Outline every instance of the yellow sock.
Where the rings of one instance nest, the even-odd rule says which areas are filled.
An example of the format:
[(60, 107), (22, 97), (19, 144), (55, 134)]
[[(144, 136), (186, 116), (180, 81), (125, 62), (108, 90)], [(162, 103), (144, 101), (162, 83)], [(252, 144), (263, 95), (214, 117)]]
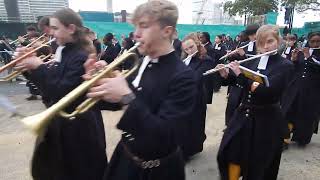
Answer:
[(239, 180), (241, 171), (240, 165), (234, 164), (235, 163), (230, 163), (228, 169), (229, 176), (229, 180)]

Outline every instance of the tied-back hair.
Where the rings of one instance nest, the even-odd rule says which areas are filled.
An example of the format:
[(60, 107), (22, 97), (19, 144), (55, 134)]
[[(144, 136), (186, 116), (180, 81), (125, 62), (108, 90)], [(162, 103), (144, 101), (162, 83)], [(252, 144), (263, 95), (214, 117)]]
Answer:
[(94, 53), (95, 51), (95, 47), (94, 49), (93, 43), (89, 38), (87, 29), (83, 26), (82, 20), (79, 14), (78, 14), (71, 9), (69, 8), (64, 8), (55, 12), (52, 16), (53, 18), (57, 18), (60, 22), (62, 24), (67, 27), (72, 24), (76, 26), (76, 29), (73, 35), (72, 34), (74, 41), (73, 43), (78, 46), (79, 46), (79, 48), (84, 50), (88, 53)]
[[(197, 35), (197, 33), (191, 33), (185, 37), (182, 41), (182, 43), (183, 43), (188, 40), (190, 40), (190, 39), (194, 41), (197, 47), (198, 53), (194, 56), (197, 57), (202, 60), (207, 56), (207, 52), (205, 48), (202, 45), (200, 40)], [(182, 59), (186, 58), (188, 56), (186, 52), (184, 51), (182, 51)]]

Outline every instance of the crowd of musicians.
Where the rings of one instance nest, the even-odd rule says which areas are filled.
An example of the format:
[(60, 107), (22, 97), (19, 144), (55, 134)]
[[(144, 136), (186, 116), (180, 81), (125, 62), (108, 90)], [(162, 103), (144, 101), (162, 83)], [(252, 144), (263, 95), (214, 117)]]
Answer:
[[(2, 38), (1, 48), (6, 50), (4, 59), (9, 60), (21, 57), (44, 42), (50, 41), (49, 46), (45, 46), (17, 63), (14, 69), (22, 72), (32, 95), (29, 100), (35, 99), (40, 94), (44, 104), (49, 108), (82, 83), (93, 78), (92, 73), (111, 63), (138, 43), (138, 48), (135, 52), (140, 58), (138, 69), (126, 78), (119, 72), (130, 69), (134, 62), (125, 62), (109, 77), (102, 78), (91, 87), (87, 93), (66, 109), (69, 113), (88, 97), (100, 99), (99, 103), (84, 113), (77, 116), (71, 121), (57, 116), (50, 123), (43, 134), (39, 135), (36, 142), (31, 165), (31, 173), (34, 180), (181, 180), (185, 179), (185, 165), (191, 156), (201, 152), (206, 138), (205, 131), (207, 104), (215, 104), (213, 94), (223, 86), (228, 87), (224, 134), (220, 144), (217, 159), (221, 180), (237, 180), (241, 177), (246, 180), (276, 180), (281, 160), (281, 155), (294, 141), (302, 149), (309, 144), (313, 134), (317, 133), (320, 115), (320, 32), (310, 32), (306, 39), (300, 40), (296, 35), (286, 34), (281, 38), (277, 25), (249, 25), (233, 40), (227, 35), (217, 35), (211, 38), (209, 32), (194, 32), (179, 40), (176, 28), (178, 17), (178, 8), (172, 3), (165, 0), (154, 0), (140, 5), (134, 10), (132, 22), (136, 30), (118, 41), (112, 33), (107, 33), (101, 43), (97, 38), (96, 33), (84, 26), (79, 15), (70, 9), (62, 9), (47, 17), (43, 17), (38, 23), (40, 34), (35, 27), (28, 27), (26, 36), (20, 37), (13, 43)], [(117, 123), (117, 128), (123, 133), (109, 163), (107, 160), (105, 132), (101, 110), (125, 111)], [(268, 85), (246, 77), (241, 69), (244, 67), (268, 77)], [(264, 53), (270, 54), (240, 64), (240, 61)], [(214, 68), (220, 68), (217, 72), (205, 76), (202, 74)], [(50, 58), (44, 59), (48, 54)]]

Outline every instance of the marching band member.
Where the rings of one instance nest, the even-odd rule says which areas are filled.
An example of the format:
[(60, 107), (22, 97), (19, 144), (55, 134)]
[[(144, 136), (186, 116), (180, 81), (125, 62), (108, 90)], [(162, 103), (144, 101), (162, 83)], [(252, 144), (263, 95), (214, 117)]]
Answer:
[[(235, 76), (230, 75), (226, 69), (220, 71), (221, 76), (228, 79), (230, 84), (237, 85), (241, 88), (241, 102), (231, 118), (230, 123), (224, 133), (218, 154), (218, 162), (221, 178), (224, 180), (238, 180), (241, 176), (247, 180), (276, 180), (281, 157), (284, 121), (280, 107), (280, 99), (289, 82), (291, 73), (293, 66), (289, 61), (283, 58), (278, 54), (265, 56), (258, 61), (247, 62), (246, 67), (254, 71), (258, 71), (268, 77), (269, 83), (268, 87), (248, 79), (246, 79), (239, 68), (239, 62), (231, 62), (230, 67)], [(278, 27), (271, 25), (263, 25), (257, 32), (257, 47), (261, 53), (272, 51), (278, 49), (280, 40)], [(218, 65), (221, 67), (225, 65)]]
[(292, 141), (297, 142), (299, 146), (304, 146), (310, 143), (313, 133), (317, 133), (320, 116), (320, 93), (320, 45), (320, 32), (313, 32), (309, 34), (308, 39), (309, 47), (303, 48), (302, 51), (297, 48), (292, 52), (291, 59), (295, 66), (295, 72), (293, 75), (293, 80), (288, 89), (284, 98), (283, 108), (284, 110), (286, 119), (289, 123), (288, 125), (289, 131), (285, 140), (284, 149), (286, 149), (289, 142), (290, 136), (290, 132), (294, 133), (293, 134)]
[[(118, 123), (117, 128), (123, 131), (122, 137), (115, 150), (112, 156), (105, 180), (185, 180), (185, 172), (183, 155), (179, 144), (181, 133), (185, 133), (185, 125), (189, 120), (193, 113), (194, 102), (196, 97), (196, 84), (192, 70), (187, 67), (176, 55), (172, 43), (172, 37), (175, 31), (178, 15), (178, 7), (171, 2), (166, 0), (153, 0), (140, 5), (134, 10), (132, 21), (135, 27), (135, 41), (141, 43), (138, 49), (140, 54), (145, 55), (138, 71), (129, 77), (127, 82), (125, 78), (116, 72), (114, 78), (105, 78), (97, 82), (96, 86), (90, 89), (88, 96), (95, 98), (101, 98), (105, 101), (111, 103), (115, 103), (123, 107), (125, 111)], [(95, 66), (91, 64), (95, 60), (88, 60), (86, 68), (88, 73)], [(104, 108), (109, 109), (108, 104), (104, 104)]]
[(210, 87), (206, 87), (208, 85), (204, 79), (208, 78), (212, 81), (212, 77), (204, 77), (203, 73), (210, 69), (214, 68), (213, 62), (211, 58), (206, 54), (206, 49), (202, 46), (197, 34), (193, 33), (186, 36), (182, 41), (182, 47), (185, 54), (189, 55), (183, 60), (185, 64), (193, 70), (194, 74), (197, 84), (197, 90), (198, 94), (193, 113), (193, 117), (188, 124), (189, 130), (185, 136), (189, 138), (183, 139), (185, 147), (182, 148), (186, 159), (191, 156), (202, 151), (203, 149), (203, 144), (206, 138), (205, 132), (205, 128), (206, 112), (207, 106), (206, 104), (208, 96), (208, 88), (212, 88), (212, 82)]
[(297, 46), (297, 40), (296, 36), (288, 34), (286, 37), (287, 45), (287, 46), (284, 50), (283, 54), (282, 55), (283, 57), (289, 60), (291, 60), (292, 53), (293, 51)]
[[(107, 164), (107, 160), (105, 150), (105, 135), (101, 112), (97, 109), (93, 108), (87, 112), (78, 116), (72, 121), (57, 116), (49, 125), (45, 132), (37, 138), (32, 161), (32, 177), (36, 180), (50, 180), (75, 179), (79, 180), (98, 179), (102, 179)], [(48, 98), (45, 105), (48, 107), (54, 104), (72, 90), (83, 82), (82, 76), (85, 72), (83, 65), (88, 58), (88, 54), (93, 52), (93, 47), (88, 37), (84, 32), (84, 28), (80, 16), (70, 9), (61, 9), (53, 14), (50, 18), (50, 22), (51, 32), (57, 43), (61, 48), (59, 59), (55, 60), (55, 64), (49, 68), (37, 57), (33, 55), (25, 59), (17, 65), (17, 69), (27, 69), (30, 74), (30, 78), (40, 89), (46, 98)], [(25, 48), (21, 48), (17, 50), (20, 55), (24, 54), (28, 50)], [(67, 113), (73, 110), (77, 103), (76, 103), (66, 109)]]

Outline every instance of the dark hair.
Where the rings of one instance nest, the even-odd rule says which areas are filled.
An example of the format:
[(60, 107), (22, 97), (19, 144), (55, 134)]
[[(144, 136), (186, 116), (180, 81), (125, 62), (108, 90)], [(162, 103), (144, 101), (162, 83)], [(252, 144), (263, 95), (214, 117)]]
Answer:
[(40, 31), (43, 31), (45, 26), (49, 26), (50, 18), (50, 16), (43, 16), (38, 22), (38, 27)]
[(125, 38), (124, 41), (125, 41), (127, 46), (125, 47), (124, 48), (128, 50), (132, 47), (134, 46), (134, 42), (129, 38)]
[(26, 30), (29, 31), (37, 31), (36, 27), (32, 25), (30, 25), (26, 27)]
[(312, 37), (316, 36), (320, 36), (320, 31), (315, 31), (317, 32), (310, 32), (308, 35), (308, 39), (309, 41)]
[(210, 38), (210, 34), (207, 32), (203, 32), (201, 33), (209, 43), (211, 43)]
[(74, 44), (78, 45), (81, 49), (83, 49), (89, 53), (90, 53), (94, 52), (94, 48), (91, 40), (89, 40), (88, 35), (85, 28), (84, 28), (80, 15), (73, 11), (72, 9), (68, 8), (63, 8), (63, 9), (56, 11), (52, 16), (52, 18), (55, 18), (59, 20), (61, 24), (62, 24), (67, 27), (72, 24), (76, 26), (76, 29), (73, 35), (74, 43)]
[(111, 33), (107, 33), (104, 37), (104, 40), (111, 41), (112, 41), (112, 40), (114, 37), (115, 36)]
[(134, 38), (134, 33), (132, 32), (129, 33), (129, 38)]
[(223, 39), (223, 35), (216, 35), (216, 37), (218, 37), (221, 41)]
[(259, 28), (259, 25), (255, 24), (250, 24), (252, 25), (248, 25), (245, 30), (245, 32), (248, 36), (253, 35), (256, 33)]
[(287, 34), (286, 39), (289, 40), (293, 40), (291, 41), (296, 40), (297, 40), (297, 37), (295, 35)]

